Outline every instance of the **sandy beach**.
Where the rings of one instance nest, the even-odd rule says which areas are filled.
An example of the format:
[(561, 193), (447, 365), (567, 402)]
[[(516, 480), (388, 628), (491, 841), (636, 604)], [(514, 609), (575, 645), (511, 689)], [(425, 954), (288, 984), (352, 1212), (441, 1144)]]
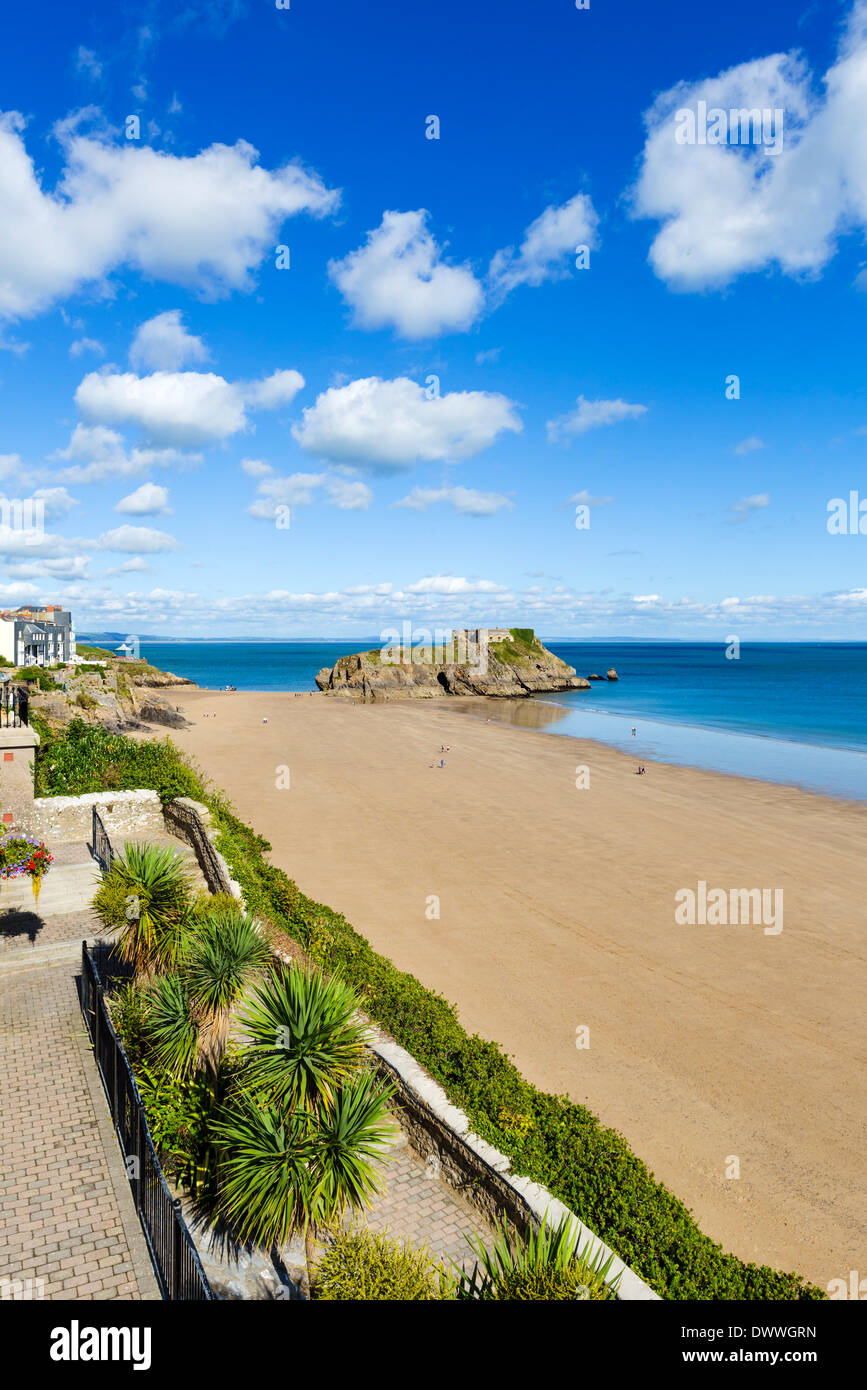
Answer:
[[(500, 1042), (532, 1082), (591, 1106), (694, 1212), (704, 1230), (745, 1259), (796, 1270), (821, 1285), (866, 1267), (864, 1133), (867, 1099), (864, 1038), (867, 808), (769, 784), (649, 762), (647, 776), (635, 776), (636, 760), (596, 743), (508, 726), (494, 702), (481, 718), (442, 702), (356, 706), (318, 695), (177, 690), (173, 696), (194, 726), (171, 735), (234, 800), (241, 815), (273, 843), (273, 857), (308, 894), (342, 911), (379, 951), (457, 1004), (464, 1027)], [(675, 894), (703, 881), (712, 889), (782, 889), (783, 929), (770, 933), (761, 925), (678, 925)], [(589, 1028), (589, 1048), (575, 1047), (578, 1028)], [(577, 768), (589, 768), (589, 786), (576, 787)], [(439, 919), (429, 915), (432, 896), (439, 899)]]

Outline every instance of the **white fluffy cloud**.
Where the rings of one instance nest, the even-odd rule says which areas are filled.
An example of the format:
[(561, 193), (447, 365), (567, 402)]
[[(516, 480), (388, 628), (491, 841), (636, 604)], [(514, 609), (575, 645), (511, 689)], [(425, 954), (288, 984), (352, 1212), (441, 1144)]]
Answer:
[(752, 436), (743, 440), (736, 446), (734, 451), (737, 456), (742, 456), (747, 454), (764, 448), (765, 444), (761, 439), (755, 436)]
[(426, 510), (429, 506), (439, 503), (445, 503), (452, 507), (457, 513), (475, 516), (489, 516), (514, 505), (510, 499), (503, 494), (481, 491), (460, 486), (432, 488), (416, 487), (405, 497), (396, 502), (394, 506), (420, 511)]
[(367, 243), (343, 259), (329, 263), (329, 274), (353, 310), (355, 325), (364, 328), (395, 327), (404, 338), (417, 339), (467, 329), (483, 312), (484, 291), (469, 267), (450, 265), (442, 261), (442, 251), (427, 226), (428, 211), (422, 209), (409, 212), (386, 211), (379, 227), (368, 233)]
[(88, 426), (80, 424), (75, 427), (68, 446), (52, 455), (53, 460), (69, 460), (71, 465), (53, 475), (56, 481), (87, 484), (140, 475), (154, 466), (167, 467), (173, 465), (190, 466), (202, 461), (200, 454), (183, 452), (172, 448), (153, 449), (137, 447), (128, 453), (124, 439), (120, 434), (102, 425)]
[(272, 475), (274, 471), (273, 467), (265, 461), (246, 458), (241, 461), (241, 467), (249, 476), (256, 477), (266, 477)]
[(536, 285), (568, 274), (570, 259), (578, 245), (596, 246), (598, 218), (589, 197), (580, 193), (562, 205), (548, 207), (525, 231), (522, 246), (502, 249), (493, 256), (485, 285), (468, 264), (449, 264), (428, 225), (429, 214), (424, 208), (408, 212), (386, 211), (379, 227), (369, 232), (366, 243), (345, 257), (329, 263), (329, 274), (353, 310), (355, 326), (371, 329), (393, 327), (401, 337), (413, 340), (466, 330), (519, 285)]
[(264, 476), (257, 487), (257, 498), (248, 509), (250, 514), (258, 519), (273, 520), (278, 514), (278, 508), (282, 506), (300, 506), (312, 503), (316, 490), (325, 482), (325, 474), (295, 473), (287, 476)]
[(92, 352), (100, 356), (104, 355), (105, 351), (103, 344), (97, 340), (86, 337), (82, 337), (81, 339), (75, 340), (70, 344), (69, 353), (71, 357), (76, 358), (82, 355), (86, 352)]
[(367, 510), (373, 495), (370, 488), (363, 482), (324, 474), (297, 473), (280, 477), (267, 465), (263, 465), (269, 472), (251, 474), (260, 478), (257, 488), (257, 497), (248, 509), (249, 514), (259, 519), (271, 520), (277, 517), (280, 506), (298, 506), (311, 504), (318, 490), (324, 488), (329, 502), (340, 510)]
[(576, 409), (568, 413), (547, 422), (547, 434), (549, 442), (556, 442), (564, 436), (581, 434), (589, 430), (613, 424), (625, 419), (637, 418), (647, 412), (648, 407), (641, 404), (630, 404), (620, 399), (612, 400), (588, 400), (582, 395), (578, 396)]
[(291, 399), (304, 383), (299, 373), (292, 371), (278, 372), (261, 382), (231, 383), (214, 373), (156, 371), (142, 378), (134, 374), (104, 371), (89, 373), (78, 386), (75, 399), (82, 414), (89, 422), (104, 426), (136, 427), (153, 443), (183, 450), (218, 443), (245, 429), (247, 425), (245, 407), (272, 408)]
[(258, 152), (244, 140), (230, 146), (216, 143), (193, 156), (184, 157), (82, 131), (84, 120), (98, 115), (91, 108), (55, 128), (65, 161), (56, 188), (46, 189), (24, 142), (25, 119), (17, 112), (0, 113), (0, 318), (30, 317), (89, 284), (101, 284), (114, 269), (129, 268), (155, 279), (190, 287), (208, 295), (251, 288), (253, 271), (272, 250), (284, 219), (304, 211), (320, 217), (335, 210), (340, 193), (327, 189), (318, 176), (291, 162), (271, 172), (258, 163)]
[(522, 285), (537, 286), (547, 280), (565, 277), (577, 246), (596, 247), (598, 218), (590, 198), (580, 193), (561, 206), (549, 206), (527, 229), (520, 249), (509, 248), (499, 251), (492, 260), (489, 274), (494, 298), (498, 301), (516, 287)]
[(387, 381), (373, 376), (321, 392), (313, 406), (304, 409), (302, 421), (293, 427), (293, 436), (305, 451), (338, 464), (365, 468), (375, 472), (396, 472), (411, 468), (416, 463), (465, 459), (488, 447), (505, 431), (519, 432), (522, 428), (514, 403), (501, 394), (482, 392), (452, 392), (430, 400), (421, 386), (405, 377)]
[(44, 502), (45, 516), (48, 519), (65, 516), (78, 504), (78, 500), (70, 496), (66, 488), (62, 486), (40, 487), (35, 489), (32, 494), (34, 498), (40, 499)]
[[(635, 214), (662, 223), (650, 249), (650, 261), (657, 275), (678, 289), (691, 290), (725, 285), (741, 274), (777, 265), (786, 275), (818, 274), (834, 253), (837, 239), (843, 232), (867, 227), (867, 158), (863, 136), (867, 120), (867, 0), (856, 0), (834, 64), (824, 76), (824, 97), (814, 95), (820, 84), (796, 54), (775, 54), (736, 66), (715, 77), (692, 83), (682, 82), (659, 97), (645, 117), (648, 132), (639, 177), (633, 192)], [(770, 137), (766, 144), (679, 144), (675, 138), (678, 111), (698, 111), (698, 101), (723, 112), (758, 109), (783, 110), (782, 145), (775, 154)]]
[(269, 377), (250, 385), (246, 392), (246, 399), (251, 405), (264, 409), (273, 409), (290, 404), (297, 394), (305, 385), (305, 379), (297, 370), (277, 370)]
[(171, 309), (156, 316), (140, 325), (133, 340), (129, 354), (130, 362), (135, 369), (177, 371), (187, 365), (205, 362), (209, 359), (209, 351), (201, 339), (190, 333), (183, 327), (181, 311)]
[(171, 515), (171, 510), (168, 506), (168, 491), (164, 486), (148, 483), (144, 483), (132, 493), (121, 499), (114, 508), (119, 512), (134, 515)]
[(100, 549), (128, 553), (152, 553), (172, 551), (179, 549), (178, 541), (168, 533), (150, 528), (126, 524), (100, 535), (97, 545)]
[(615, 499), (612, 497), (596, 497), (591, 495), (588, 490), (585, 489), (567, 498), (567, 504), (577, 504), (596, 507), (604, 506), (613, 503)]
[(366, 510), (369, 506), (373, 496), (371, 489), (364, 482), (338, 478), (327, 481), (327, 489), (331, 503), (341, 510)]

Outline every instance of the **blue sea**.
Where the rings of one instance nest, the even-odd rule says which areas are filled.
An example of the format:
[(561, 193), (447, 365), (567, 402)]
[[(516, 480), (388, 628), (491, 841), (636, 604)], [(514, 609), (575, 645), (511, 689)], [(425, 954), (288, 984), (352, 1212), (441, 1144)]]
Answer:
[[(594, 682), (589, 691), (543, 696), (532, 701), (504, 702), (498, 716), (519, 724), (545, 728), (547, 732), (597, 739), (643, 757), (799, 785), (829, 794), (867, 800), (867, 643), (741, 643), (739, 659), (727, 659), (725, 643), (599, 642), (580, 643), (548, 641), (546, 645), (583, 675), (617, 668), (619, 682)], [(313, 690), (315, 673), (344, 655), (381, 644), (377, 638), (277, 643), (246, 642), (142, 643), (142, 654), (152, 663), (214, 690), (232, 684), (239, 690)]]

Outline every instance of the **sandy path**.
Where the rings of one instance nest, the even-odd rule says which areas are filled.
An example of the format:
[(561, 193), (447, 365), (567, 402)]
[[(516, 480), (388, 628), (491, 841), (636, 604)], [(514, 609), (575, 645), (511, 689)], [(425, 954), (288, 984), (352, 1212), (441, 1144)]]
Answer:
[[(741, 1257), (799, 1271), (819, 1283), (867, 1269), (863, 1129), (867, 1105), (864, 1061), (866, 809), (781, 787), (658, 764), (638, 779), (633, 760), (598, 744), (488, 723), (440, 704), (345, 705), (321, 695), (183, 692), (177, 696), (195, 727), (173, 735), (230, 794), (242, 815), (273, 842), (274, 858), (308, 894), (342, 911), (377, 949), (458, 1004), (464, 1027), (500, 1042), (531, 1081), (590, 1105), (694, 1211), (704, 1229)], [(673, 894), (702, 880), (712, 887), (784, 889), (784, 928), (767, 936), (760, 926), (677, 926)], [(575, 788), (577, 765), (590, 766), (590, 788)], [(440, 897), (440, 920), (425, 916), (429, 894)], [(590, 1048), (576, 1049), (576, 1027), (590, 1028)], [(740, 1179), (725, 1177), (731, 1155), (740, 1160)], [(277, 789), (278, 771), (290, 767), (291, 788)], [(429, 767), (445, 742), (445, 769)]]

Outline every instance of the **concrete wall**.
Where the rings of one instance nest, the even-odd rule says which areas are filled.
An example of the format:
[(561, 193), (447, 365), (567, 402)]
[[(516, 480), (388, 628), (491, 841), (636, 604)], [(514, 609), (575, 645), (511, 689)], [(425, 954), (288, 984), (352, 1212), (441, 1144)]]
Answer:
[(0, 810), (3, 834), (12, 830), (26, 831), (33, 801), (35, 749), (39, 742), (39, 735), (28, 726), (14, 728), (0, 728)]

